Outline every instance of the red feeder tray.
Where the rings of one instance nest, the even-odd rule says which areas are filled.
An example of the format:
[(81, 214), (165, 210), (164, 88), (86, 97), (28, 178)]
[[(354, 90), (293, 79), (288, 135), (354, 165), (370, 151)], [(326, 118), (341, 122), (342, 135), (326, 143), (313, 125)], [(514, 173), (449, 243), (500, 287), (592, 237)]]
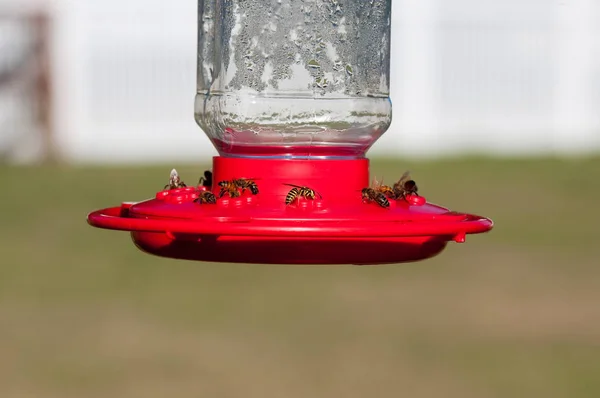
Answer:
[[(409, 262), (430, 258), (440, 253), (449, 241), (464, 242), (467, 234), (488, 232), (494, 225), (488, 218), (454, 212), (426, 201), (423, 196), (409, 196), (405, 199), (390, 200), (390, 207), (384, 208), (373, 202), (362, 200), (361, 190), (369, 185), (369, 159), (347, 160), (274, 160), (216, 157), (213, 161), (213, 193), (218, 194), (220, 189), (217, 182), (241, 178), (254, 179), (260, 191), (254, 196), (248, 189), (239, 197), (231, 198), (226, 195), (214, 204), (195, 202), (205, 187), (191, 187), (159, 191), (155, 198), (136, 203), (125, 203), (120, 206), (96, 211), (88, 215), (88, 224), (100, 228), (129, 231), (135, 244), (143, 251), (160, 256), (181, 259), (218, 262), (291, 264), (379, 264)], [(299, 197), (287, 206), (284, 201), (291, 188), (285, 183), (308, 187), (319, 193), (314, 200)]]

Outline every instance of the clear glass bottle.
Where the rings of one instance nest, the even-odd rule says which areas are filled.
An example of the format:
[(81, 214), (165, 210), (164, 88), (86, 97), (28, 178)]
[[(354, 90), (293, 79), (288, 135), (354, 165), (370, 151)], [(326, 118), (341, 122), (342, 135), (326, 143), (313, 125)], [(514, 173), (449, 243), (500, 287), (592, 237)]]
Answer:
[(392, 108), (389, 96), (391, 0), (199, 0), (198, 72), (195, 117), (198, 124), (209, 137), (221, 156), (292, 158), (362, 158), (371, 145), (391, 126)]

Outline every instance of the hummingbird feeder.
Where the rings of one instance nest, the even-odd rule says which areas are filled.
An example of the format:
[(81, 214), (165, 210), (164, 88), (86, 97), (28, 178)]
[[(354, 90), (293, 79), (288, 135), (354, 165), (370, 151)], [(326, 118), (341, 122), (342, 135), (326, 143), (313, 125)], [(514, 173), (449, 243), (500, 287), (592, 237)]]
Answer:
[(220, 154), (213, 158), (213, 170), (204, 172), (197, 186), (185, 185), (185, 178), (173, 170), (166, 186), (151, 199), (96, 211), (88, 215), (88, 223), (96, 227), (130, 232), (136, 246), (147, 253), (171, 258), (217, 262), (292, 264), (355, 264), (364, 265), (409, 262), (430, 258), (440, 253), (450, 241), (464, 242), (467, 234), (488, 232), (494, 224), (489, 218), (455, 212), (428, 202), (408, 175), (400, 175), (394, 185), (370, 184), (368, 150), (389, 128), (392, 118), (392, 107), (389, 94), (391, 21), (391, 0), (199, 0), (198, 60), (195, 119)]

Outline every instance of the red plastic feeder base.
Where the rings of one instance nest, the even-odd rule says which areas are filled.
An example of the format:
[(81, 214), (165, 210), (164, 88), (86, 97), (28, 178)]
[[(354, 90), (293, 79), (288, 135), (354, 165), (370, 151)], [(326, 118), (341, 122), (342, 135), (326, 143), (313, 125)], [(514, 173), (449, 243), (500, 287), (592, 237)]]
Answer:
[[(271, 160), (215, 157), (213, 163), (213, 185), (211, 190), (218, 198), (220, 190), (218, 182), (240, 178), (253, 179), (258, 189), (255, 195), (248, 188), (237, 197), (229, 197), (227, 193), (214, 204), (195, 201), (207, 187), (191, 187), (160, 191), (155, 198), (137, 203), (125, 203), (120, 206), (92, 212), (88, 217), (89, 224), (100, 228), (129, 231), (137, 247), (148, 253), (171, 258), (217, 262), (288, 264), (351, 264), (368, 265), (410, 262), (430, 258), (440, 253), (449, 241), (464, 242), (467, 234), (488, 232), (494, 225), (488, 218), (454, 212), (427, 202), (423, 196), (409, 196), (405, 199), (389, 200), (389, 207), (383, 207), (373, 201), (363, 201), (361, 190), (369, 185), (369, 159), (349, 160)], [(291, 195), (292, 201), (286, 205), (286, 198), (293, 187), (286, 184), (308, 187), (316, 193), (314, 199)]]

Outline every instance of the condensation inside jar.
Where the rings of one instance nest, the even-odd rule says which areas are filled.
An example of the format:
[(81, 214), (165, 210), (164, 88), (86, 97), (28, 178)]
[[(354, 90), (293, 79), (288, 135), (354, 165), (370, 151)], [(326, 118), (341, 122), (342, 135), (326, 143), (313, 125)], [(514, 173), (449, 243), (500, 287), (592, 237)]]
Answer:
[(198, 83), (195, 110), (196, 120), (222, 156), (279, 157), (360, 158), (388, 128), (391, 122), (392, 107), (389, 97), (390, 22), (391, 0), (199, 0)]

